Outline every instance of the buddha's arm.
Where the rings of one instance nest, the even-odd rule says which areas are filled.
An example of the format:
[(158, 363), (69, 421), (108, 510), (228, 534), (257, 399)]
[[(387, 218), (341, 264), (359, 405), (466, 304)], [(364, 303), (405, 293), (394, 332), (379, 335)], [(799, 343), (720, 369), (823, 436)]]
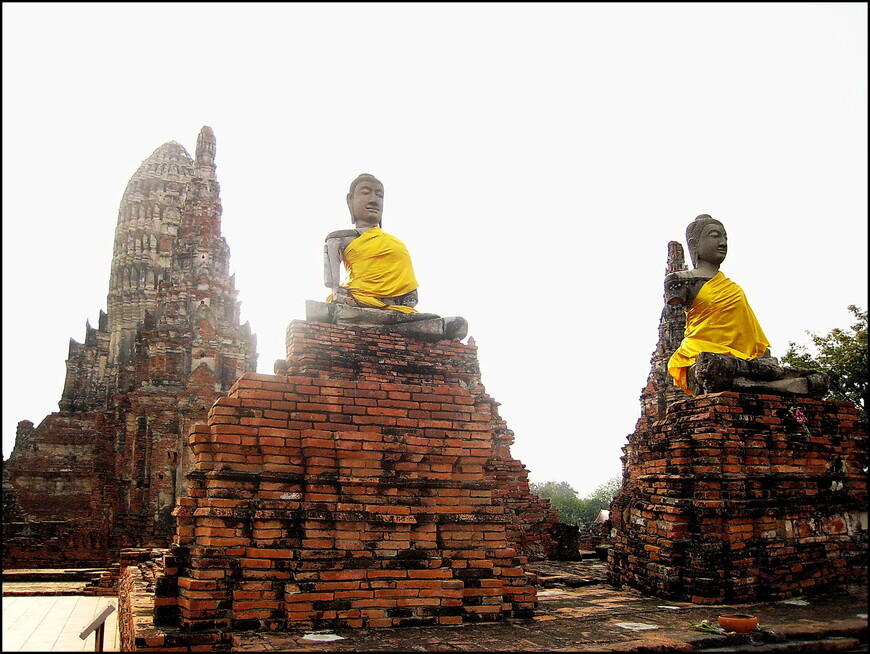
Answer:
[(340, 262), (340, 255), (337, 239), (328, 239), (324, 245), (324, 284), (334, 293), (339, 284)]
[(677, 272), (668, 274), (665, 279), (665, 300), (668, 305), (683, 305), (688, 310), (701, 288), (711, 277), (703, 276), (699, 276), (693, 271), (679, 271)]
[(324, 284), (335, 294), (340, 284), (340, 267), (344, 248), (353, 240), (360, 235), (356, 230), (340, 230), (331, 233), (327, 236), (324, 246)]
[(671, 273), (666, 276), (664, 285), (665, 291), (664, 295), (666, 304), (671, 305), (687, 305), (689, 302), (689, 289), (692, 280), (677, 273)]

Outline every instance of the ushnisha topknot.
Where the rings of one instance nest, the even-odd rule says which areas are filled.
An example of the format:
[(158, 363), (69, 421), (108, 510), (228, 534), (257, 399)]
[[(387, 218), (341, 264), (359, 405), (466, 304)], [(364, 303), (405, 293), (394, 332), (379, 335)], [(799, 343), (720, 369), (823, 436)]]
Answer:
[(383, 186), (382, 182), (372, 175), (368, 173), (362, 173), (353, 180), (350, 186), (349, 190), (349, 194), (352, 195), (357, 185), (363, 181), (368, 181), (375, 182)]
[(686, 240), (693, 266), (697, 266), (696, 255), (696, 246), (702, 230), (706, 226), (710, 224), (718, 224), (724, 227), (723, 223), (719, 220), (714, 218), (708, 214), (700, 214), (686, 227)]

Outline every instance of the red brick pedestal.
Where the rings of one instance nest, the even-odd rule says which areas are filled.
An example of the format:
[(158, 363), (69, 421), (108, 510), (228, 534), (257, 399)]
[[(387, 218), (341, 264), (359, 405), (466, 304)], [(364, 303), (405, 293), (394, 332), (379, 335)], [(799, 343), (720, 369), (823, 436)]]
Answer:
[[(610, 508), (614, 539), (609, 560), (610, 582), (617, 586), (625, 585), (662, 598), (703, 603), (742, 603), (824, 592), (839, 592), (867, 582), (867, 550), (866, 431), (857, 424), (857, 412), (849, 403), (723, 392), (680, 401), (669, 407), (665, 418), (631, 436), (624, 457), (624, 487)], [(809, 419), (803, 425), (795, 419), (795, 408)]]
[(527, 472), (508, 452), (513, 438), (481, 384), (474, 347), (453, 340), (428, 343), (373, 329), (294, 321), (288, 329), (288, 359), (282, 375), (245, 374), (211, 410), (208, 423), (193, 427), (190, 441), (195, 459), (187, 497), (179, 500), (177, 515), (177, 605), (182, 629), (266, 629), (447, 624), (530, 615), (537, 601), (522, 569), (529, 553), (547, 554), (555, 513), (528, 491)]

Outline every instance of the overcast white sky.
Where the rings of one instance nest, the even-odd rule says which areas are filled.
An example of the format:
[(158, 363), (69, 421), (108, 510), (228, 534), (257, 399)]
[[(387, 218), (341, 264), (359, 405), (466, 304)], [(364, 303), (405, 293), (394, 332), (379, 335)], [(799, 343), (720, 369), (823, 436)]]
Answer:
[(243, 315), (258, 336), (259, 372), (271, 373), (290, 320), (304, 318), (305, 299), (324, 299), (321, 258), (324, 234), (351, 226), (344, 198), (350, 181), (361, 171), (376, 174), (386, 185), (384, 228), (407, 243), (421, 287), (419, 310), (466, 317), (479, 348), (483, 382), (517, 437), (512, 454), (527, 465), (533, 481), (568, 481), (582, 496), (621, 471), (621, 449), (634, 426), (657, 335), (667, 242), (684, 240), (685, 226), (701, 212), (723, 219), (731, 250), (721, 270), (743, 287), (778, 357), (792, 340), (807, 343), (805, 330), (826, 331), (852, 323), (846, 305), (867, 306), (867, 4), (863, 3), (683, 4), (530, 4), (8, 3), (3, 3), (3, 455), (9, 457), (18, 420), (41, 421), (60, 400), (70, 337), (83, 342), (86, 322), (105, 310), (114, 230), (124, 186), (143, 160), (166, 141), (177, 140), (192, 154), (201, 125), (214, 128), (223, 205), (223, 233), (229, 243)]

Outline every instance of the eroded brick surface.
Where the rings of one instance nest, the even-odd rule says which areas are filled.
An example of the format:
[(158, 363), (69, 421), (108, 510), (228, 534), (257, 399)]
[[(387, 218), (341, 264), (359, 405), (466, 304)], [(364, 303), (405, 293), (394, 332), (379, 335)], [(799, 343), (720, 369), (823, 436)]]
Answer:
[(287, 375), (245, 374), (210, 411), (208, 423), (193, 427), (190, 438), (195, 460), (187, 495), (177, 507), (177, 602), (180, 627), (197, 630), (279, 630), (294, 627), (449, 625), (531, 614), (537, 602), (523, 568), (530, 554), (552, 552), (550, 529), (557, 518), (546, 503), (529, 493), (526, 468), (509, 456), (512, 436), (480, 383), (475, 348), (456, 341), (427, 343), (376, 330), (296, 321), (288, 329)]
[[(611, 579), (614, 584), (630, 586), (652, 595), (701, 603), (755, 601), (843, 591), (866, 584), (867, 528), (866, 431), (858, 422), (857, 410), (848, 403), (725, 392), (682, 400), (671, 405), (663, 419), (635, 432), (624, 449), (624, 487), (612, 505), (611, 520), (615, 535), (610, 552)], [(802, 425), (794, 419), (794, 409), (800, 409), (808, 420)]]
[[(857, 410), (845, 403), (771, 395), (718, 393), (691, 398), (676, 387), (667, 372), (667, 362), (684, 336), (685, 313), (681, 307), (664, 307), (646, 388), (641, 392), (641, 416), (623, 451), (623, 488), (611, 506), (610, 523), (612, 538), (609, 558), (611, 582), (661, 597), (703, 603), (754, 601), (839, 591), (866, 583), (867, 523), (866, 463), (867, 459), (866, 429), (858, 424)], [(675, 241), (668, 244), (667, 274), (685, 268), (682, 246)], [(794, 416), (797, 408), (809, 418), (803, 425)]]

